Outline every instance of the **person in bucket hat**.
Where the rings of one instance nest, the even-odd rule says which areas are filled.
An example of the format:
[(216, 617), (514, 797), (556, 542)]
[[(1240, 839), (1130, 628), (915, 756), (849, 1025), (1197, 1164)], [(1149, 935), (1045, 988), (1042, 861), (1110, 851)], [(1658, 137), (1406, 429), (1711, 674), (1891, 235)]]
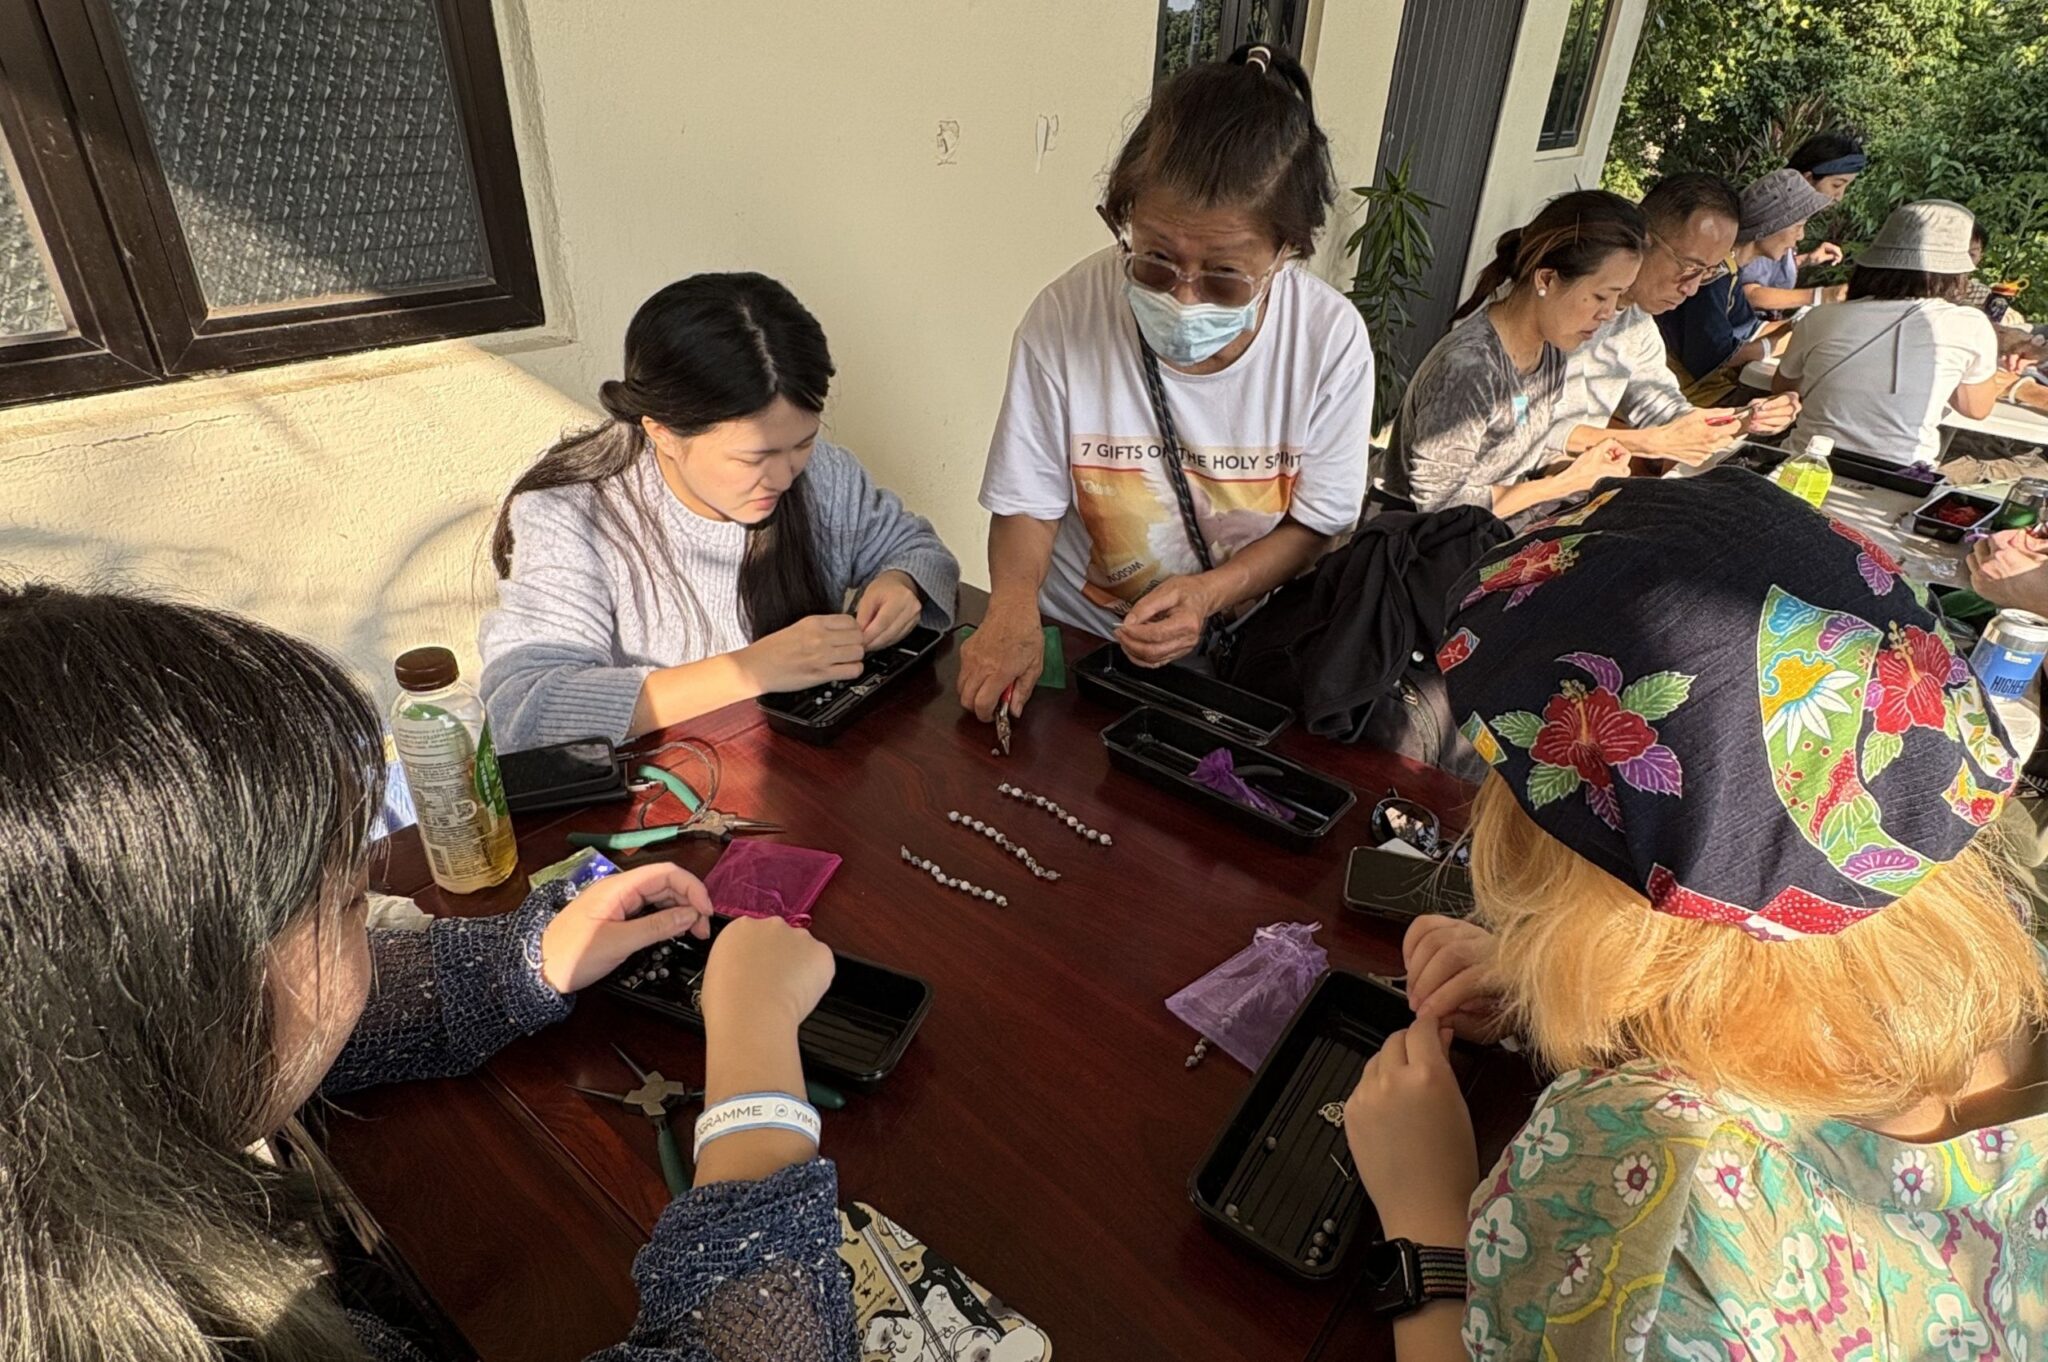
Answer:
[[(1683, 480), (1607, 482), (1583, 505), (1494, 550), (1458, 585), (1442, 662), (1455, 716), (1492, 768), (1471, 814), (1474, 920), (1419, 919), (1404, 946), (1416, 1020), (1369, 1060), (1342, 1126), (1387, 1238), (1465, 1248), (1465, 1297), (1424, 1305), (1396, 1325), (1397, 1356), (1511, 1359), (2017, 1356), (2048, 1333), (2048, 989), (2019, 880), (1993, 824), (2015, 772), (2003, 731), (1928, 595), (1877, 544), (1740, 468)], [(1557, 1079), (1483, 1180), (1447, 1038), (1512, 1027)]]
[(1804, 256), (1798, 250), (1809, 219), (1833, 207), (1836, 199), (1799, 171), (1788, 167), (1760, 178), (1744, 192), (1741, 240), (1756, 242), (1754, 259), (1741, 266), (1738, 277), (1746, 301), (1757, 312), (1774, 316), (1845, 297), (1845, 286), (1798, 288), (1798, 276), (1803, 265), (1832, 265), (1843, 259), (1840, 247), (1826, 241)]
[(1941, 454), (1940, 422), (1949, 409), (1981, 420), (2018, 376), (2000, 367), (1996, 332), (1984, 313), (1959, 302), (1973, 267), (1968, 251), (1973, 218), (1964, 206), (1945, 200), (1922, 200), (1895, 208), (1874, 240), (1857, 257), (1844, 304), (1818, 309), (1799, 320), (1773, 381), (1780, 391), (1798, 390), (1803, 404), (1794, 439), (1827, 436), (1838, 449), (1901, 464), (1934, 462)]

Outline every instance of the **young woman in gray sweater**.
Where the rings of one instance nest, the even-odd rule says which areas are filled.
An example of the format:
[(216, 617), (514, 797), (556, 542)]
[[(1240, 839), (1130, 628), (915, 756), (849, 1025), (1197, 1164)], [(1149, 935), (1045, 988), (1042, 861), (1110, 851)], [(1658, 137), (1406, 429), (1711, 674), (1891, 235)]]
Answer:
[(784, 285), (758, 274), (704, 274), (671, 283), (642, 304), (626, 331), (624, 377), (603, 383), (598, 398), (610, 420), (558, 442), (515, 483), (500, 512), (492, 544), (500, 601), (481, 624), (482, 688), (502, 751), (595, 736), (623, 740), (762, 693), (792, 691), (860, 675), (864, 654), (893, 644), (918, 624), (946, 628), (955, 604), (959, 566), (928, 523), (871, 480), (853, 455), (819, 438), (820, 417), (834, 371), (823, 330)]

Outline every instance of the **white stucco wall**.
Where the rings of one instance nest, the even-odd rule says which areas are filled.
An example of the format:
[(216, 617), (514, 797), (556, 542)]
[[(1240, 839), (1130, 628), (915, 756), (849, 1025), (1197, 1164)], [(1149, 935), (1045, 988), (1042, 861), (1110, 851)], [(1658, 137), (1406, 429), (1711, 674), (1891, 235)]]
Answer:
[(1523, 27), (1504, 98), (1486, 189), (1482, 196), (1468, 260), (1466, 290), (1491, 256), (1499, 234), (1530, 219), (1547, 200), (1570, 190), (1598, 186), (1649, 0), (1615, 0), (1609, 36), (1599, 57), (1593, 98), (1581, 143), (1576, 148), (1540, 153), (1535, 150), (1571, 6), (1571, 0), (1527, 0)]
[[(634, 307), (659, 284), (699, 270), (755, 268), (783, 279), (822, 318), (840, 368), (828, 429), (935, 521), (974, 581), (984, 581), (984, 518), (974, 501), (1014, 325), (1037, 288), (1107, 238), (1093, 211), (1103, 169), (1148, 91), (1155, 30), (1151, 4), (1070, 0), (1004, 5), (912, 0), (862, 8), (815, 0), (778, 5), (677, 6), (670, 0), (627, 0), (597, 8), (564, 0), (498, 0), (500, 31), (550, 317), (545, 333), (429, 345), (0, 412), (0, 573), (129, 583), (240, 609), (336, 649), (387, 695), (389, 658), (416, 642), (443, 641), (471, 660), (476, 615), (493, 597), (482, 548), (497, 497), (518, 469), (562, 428), (585, 419), (596, 383), (615, 372), (621, 334)], [(1322, 0), (1309, 25), (1321, 107), (1347, 188), (1370, 178), (1398, 29), (1400, 0)], [(1318, 265), (1341, 280), (1344, 215)], [(940, 124), (958, 124), (949, 158), (939, 148)]]

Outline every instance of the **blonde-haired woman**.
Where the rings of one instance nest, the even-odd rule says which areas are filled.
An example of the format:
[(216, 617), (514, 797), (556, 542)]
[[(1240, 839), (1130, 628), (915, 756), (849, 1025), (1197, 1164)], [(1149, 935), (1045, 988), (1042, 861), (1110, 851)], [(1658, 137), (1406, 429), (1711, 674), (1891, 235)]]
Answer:
[[(1374, 1056), (1346, 1110), (1346, 1133), (1389, 1240), (1465, 1247), (1464, 1281), (1443, 1282), (1450, 1255), (1419, 1250), (1453, 1301), (1417, 1303), (1395, 1324), (1399, 1359), (1730, 1359), (2021, 1358), (2048, 1336), (2048, 987), (2017, 880), (1990, 825), (2015, 774), (2001, 729), (1923, 595), (1877, 545), (1733, 468), (1684, 482), (1631, 482), (1501, 550), (1466, 582), (1446, 676), (1466, 733), (1495, 766), (1475, 806), (1471, 850), (1480, 925), (1423, 919), (1406, 947), (1417, 1022)], [(1517, 1028), (1559, 1076), (1489, 1176), (1478, 1178), (1471, 1124), (1444, 1054), (1450, 1033), (1503, 1024)], [(1631, 609), (1610, 607), (1614, 582), (1631, 583)]]

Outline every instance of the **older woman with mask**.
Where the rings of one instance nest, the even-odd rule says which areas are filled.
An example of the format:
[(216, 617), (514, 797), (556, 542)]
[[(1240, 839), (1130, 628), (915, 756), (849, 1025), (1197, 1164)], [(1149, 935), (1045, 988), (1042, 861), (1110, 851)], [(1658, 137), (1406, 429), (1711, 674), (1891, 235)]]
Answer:
[(1147, 666), (1215, 656), (1227, 626), (1307, 567), (1357, 519), (1364, 494), (1373, 384), (1371, 347), (1359, 315), (1340, 292), (1294, 263), (1310, 255), (1336, 192), (1327, 139), (1316, 121), (1306, 72), (1286, 53), (1259, 45), (1185, 71), (1160, 89), (1117, 157), (1100, 210), (1115, 240), (1045, 288), (1020, 325), (980, 498), (993, 517), (989, 540), (991, 595), (984, 624), (962, 649), (960, 701), (985, 720), (1001, 706), (1020, 713), (1039, 675), (1044, 619), (1118, 639), (1132, 659)]

